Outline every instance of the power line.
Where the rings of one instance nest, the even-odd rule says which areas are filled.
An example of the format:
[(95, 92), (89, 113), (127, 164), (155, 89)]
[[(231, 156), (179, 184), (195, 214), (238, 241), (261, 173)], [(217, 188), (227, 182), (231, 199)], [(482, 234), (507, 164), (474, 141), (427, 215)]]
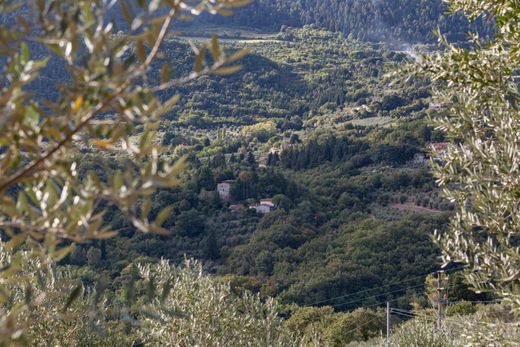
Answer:
[[(391, 313), (411, 318), (420, 317), (420, 318), (429, 319), (433, 321), (433, 318), (431, 317), (420, 315), (414, 314), (413, 312), (410, 314), (402, 312), (397, 312), (394, 310), (401, 310), (399, 309), (392, 308), (391, 307), (390, 312)], [(379, 317), (376, 317), (372, 319), (359, 325), (352, 329), (347, 331), (345, 334), (347, 335), (357, 330), (362, 327), (367, 325), (379, 319)], [(374, 307), (372, 306), (384, 304), (381, 302), (376, 304), (368, 306), (365, 306), (365, 308)], [(396, 301), (399, 299), (393, 299), (395, 300), (390, 300), (386, 302), (388, 306), (391, 301)], [(403, 310), (401, 311), (405, 311), (407, 310)]]
[(428, 320), (432, 322), (433, 322), (437, 320), (433, 317), (426, 316), (424, 315), (410, 314), (394, 311), (396, 310), (391, 309), (391, 313), (394, 314), (403, 316), (409, 318), (420, 318)]
[(401, 309), (397, 308), (391, 308), (391, 312), (393, 313), (407, 315), (411, 317), (419, 317), (428, 319), (432, 319), (434, 318), (423, 314), (418, 314), (412, 311), (408, 310)]
[(390, 302), (395, 302), (401, 299), (402, 298), (394, 298), (396, 299), (388, 300), (387, 300), (383, 302), (381, 302), (374, 304), (366, 306), (362, 306), (359, 308), (370, 308), (378, 306), (380, 306), (387, 303), (387, 302), (392, 303)]
[(335, 307), (342, 306), (366, 300), (367, 299), (374, 298), (380, 296), (382, 296), (398, 292), (405, 291), (411, 289), (419, 288), (424, 286), (424, 284), (419, 284), (421, 285), (417, 285), (396, 290), (388, 292), (376, 294), (362, 298), (337, 304), (330, 306)]
[[(338, 299), (342, 299), (375, 290), (404, 283), (413, 281), (417, 279), (421, 279), (425, 276), (435, 273), (436, 272), (430, 272), (420, 275), (404, 280), (388, 284), (373, 288), (371, 288), (348, 294), (340, 296), (322, 300), (314, 302), (313, 303), (304, 305), (305, 306), (314, 306), (323, 303), (333, 301)], [(450, 269), (444, 271), (446, 272), (450, 272), (462, 269), (467, 266), (460, 266)], [(377, 294), (380, 295), (385, 295), (383, 294)]]
[(403, 309), (395, 308), (391, 308), (392, 311), (398, 311), (409, 314), (416, 314), (412, 311)]
[[(391, 302), (395, 302), (401, 300), (401, 298), (395, 298), (395, 299), (383, 301), (384, 302), (379, 302), (374, 304), (362, 306), (356, 307), (359, 308), (371, 308), (384, 305), (385, 304), (388, 302), (391, 303)], [(335, 305), (333, 306), (330, 307), (334, 307), (338, 306), (338, 305)], [(340, 306), (344, 304), (339, 304), (339, 307)]]
[(453, 304), (461, 302), (474, 303), (474, 304), (483, 303), (498, 303), (502, 301), (498, 299), (492, 300), (481, 300), (473, 301), (461, 299), (462, 300), (450, 301), (449, 300), (448, 304)]
[(363, 323), (348, 331), (344, 334), (346, 335), (350, 334), (350, 333), (355, 331), (362, 327), (367, 325), (381, 318), (379, 317), (375, 317), (377, 318), (373, 318), (373, 319)]
[(331, 298), (318, 301), (305, 306), (313, 306), (318, 304), (327, 302), (332, 301), (337, 299), (341, 299), (357, 295), (363, 293), (367, 292), (372, 291), (386, 287), (392, 286), (403, 283), (412, 281), (423, 277), (423, 275), (419, 275), (409, 279), (385, 285), (379, 287), (371, 288), (352, 293), (345, 295)]
[[(334, 308), (341, 306), (362, 301), (367, 299), (398, 292), (416, 288), (424, 286), (424, 283), (419, 285), (403, 288), (397, 290), (371, 295), (360, 299), (344, 302), (330, 306)], [(413, 278), (387, 285), (377, 288), (373, 288), (361, 291), (347, 295), (329, 299), (321, 301), (319, 302), (324, 302), (341, 298), (343, 298), (358, 294), (372, 290), (374, 290), (401, 283), (409, 282), (416, 278), (421, 277), (426, 275), (422, 275)], [(357, 307), (360, 308), (370, 308), (383, 305), (388, 303), (397, 301), (402, 299), (401, 297), (390, 300), (387, 300), (383, 302), (379, 302), (374, 304)], [(411, 313), (398, 312), (394, 312), (397, 314), (401, 314), (410, 316), (411, 318), (416, 317), (421, 317), (427, 319), (431, 319), (431, 317), (424, 316), (415, 314), (411, 311), (407, 311)], [(450, 272), (458, 270), (463, 268), (467, 266), (462, 266), (446, 270), (446, 272)], [(323, 317), (316, 317), (312, 318), (307, 319), (313, 321), (319, 320)], [(307, 307), (314, 306), (316, 303), (308, 305), (304, 305), (303, 307)], [(430, 271), (427, 275), (432, 273)], [(396, 310), (394, 307), (392, 310)]]
[(413, 315), (411, 315), (399, 312), (394, 311), (391, 309), (390, 313), (393, 314), (395, 314), (403, 316), (410, 318), (415, 318), (415, 316)]
[[(386, 302), (379, 302), (374, 304), (362, 306), (357, 307), (358, 309), (363, 308), (370, 308), (383, 305), (384, 304), (397, 301), (401, 299), (399, 298), (395, 298), (395, 299), (384, 301)], [(307, 321), (314, 321), (322, 319), (324, 317), (315, 317), (311, 318), (308, 318)]]

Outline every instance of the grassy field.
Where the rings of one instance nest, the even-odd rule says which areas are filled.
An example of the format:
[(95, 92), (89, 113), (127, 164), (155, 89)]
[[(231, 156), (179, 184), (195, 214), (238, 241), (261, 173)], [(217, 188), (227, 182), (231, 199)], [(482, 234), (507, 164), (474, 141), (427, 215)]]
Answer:
[(217, 34), (220, 40), (224, 42), (257, 43), (276, 41), (274, 38), (277, 33), (273, 32), (268, 32), (245, 27), (231, 26), (207, 25), (202, 26), (198, 25), (194, 25), (181, 29), (181, 37), (183, 38), (202, 41), (211, 38), (212, 34)]

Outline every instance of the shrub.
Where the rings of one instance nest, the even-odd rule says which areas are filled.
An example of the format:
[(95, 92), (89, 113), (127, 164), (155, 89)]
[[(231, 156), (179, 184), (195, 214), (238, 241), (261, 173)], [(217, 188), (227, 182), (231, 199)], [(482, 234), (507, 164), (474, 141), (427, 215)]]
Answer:
[(451, 305), (448, 309), (448, 316), (459, 315), (467, 315), (475, 313), (477, 310), (475, 306), (470, 302), (466, 301), (461, 301)]
[(453, 337), (448, 329), (437, 330), (434, 323), (419, 319), (412, 319), (402, 325), (393, 332), (392, 337), (392, 346), (401, 347), (451, 347), (452, 345)]

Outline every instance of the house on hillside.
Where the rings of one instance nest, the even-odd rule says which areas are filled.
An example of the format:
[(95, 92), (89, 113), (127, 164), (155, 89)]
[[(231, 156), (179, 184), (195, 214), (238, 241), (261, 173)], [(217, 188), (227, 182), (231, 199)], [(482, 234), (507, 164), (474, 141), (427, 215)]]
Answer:
[(261, 205), (265, 205), (270, 207), (274, 209), (275, 207), (274, 203), (273, 203), (272, 199), (261, 199), (260, 202)]
[(260, 203), (254, 204), (249, 207), (250, 209), (254, 209), (257, 213), (266, 214), (270, 212), (275, 209), (275, 206), (271, 199), (262, 199), (261, 198)]
[(231, 180), (227, 180), (222, 182), (217, 185), (217, 191), (221, 200), (225, 202), (227, 202), (231, 200), (231, 188), (235, 181)]
[(369, 106), (365, 104), (358, 106), (352, 108), (352, 111), (356, 113), (361, 112), (369, 112), (371, 111)]
[(434, 155), (433, 159), (436, 160), (442, 160), (448, 153), (448, 149), (449, 143), (443, 142), (439, 142), (437, 143), (433, 143), (429, 144), (428, 148)]
[(266, 214), (272, 211), (271, 207), (270, 207), (266, 205), (256, 204), (251, 206), (250, 205), (250, 209), (254, 209), (257, 213)]
[(451, 103), (447, 102), (441, 102), (435, 101), (429, 103), (429, 109), (434, 110), (440, 110), (445, 108), (451, 105)]

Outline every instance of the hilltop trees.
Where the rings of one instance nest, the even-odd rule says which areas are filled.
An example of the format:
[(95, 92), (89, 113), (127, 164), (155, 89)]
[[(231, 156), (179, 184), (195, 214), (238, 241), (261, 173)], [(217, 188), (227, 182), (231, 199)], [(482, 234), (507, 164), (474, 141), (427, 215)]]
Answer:
[[(444, 31), (449, 33), (451, 38), (462, 39), (471, 26), (463, 15), (451, 16), (446, 14), (446, 4), (439, 0), (380, 0), (376, 1), (358, 0), (257, 0), (250, 6), (239, 12), (232, 20), (236, 23), (284, 30), (288, 26), (314, 25), (363, 39), (387, 41), (397, 46), (406, 42), (425, 42), (434, 40), (433, 30), (439, 27)], [(480, 22), (474, 26), (490, 34), (492, 25)], [(219, 21), (218, 17), (213, 19), (215, 21)]]

